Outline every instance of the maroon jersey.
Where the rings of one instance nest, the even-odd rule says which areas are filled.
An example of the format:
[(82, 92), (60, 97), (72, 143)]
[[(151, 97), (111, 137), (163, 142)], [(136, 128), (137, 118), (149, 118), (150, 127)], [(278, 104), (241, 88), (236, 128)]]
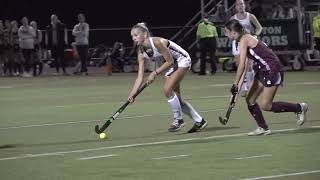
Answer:
[(248, 58), (252, 59), (255, 63), (254, 68), (255, 71), (268, 71), (277, 72), (282, 71), (283, 66), (282, 65), (279, 59), (276, 55), (264, 42), (260, 41), (259, 41), (255, 48), (248, 48), (247, 54)]

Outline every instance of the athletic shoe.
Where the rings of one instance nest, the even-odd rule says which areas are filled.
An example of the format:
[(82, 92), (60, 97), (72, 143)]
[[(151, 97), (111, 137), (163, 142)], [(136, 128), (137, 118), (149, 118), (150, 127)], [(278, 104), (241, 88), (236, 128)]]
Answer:
[(88, 72), (82, 72), (81, 75), (84, 76), (88, 76)]
[(271, 134), (271, 130), (267, 129), (266, 131), (264, 128), (259, 127), (253, 131), (248, 133), (248, 136), (253, 136), (266, 135), (270, 135)]
[(174, 120), (171, 125), (171, 127), (167, 130), (170, 132), (176, 132), (178, 131), (185, 126), (184, 120), (183, 119), (177, 120), (179, 119), (174, 119)]
[(24, 77), (28, 78), (33, 77), (33, 75), (29, 73), (25, 72), (24, 73), (23, 72), (21, 76)]
[(298, 117), (297, 123), (299, 126), (303, 125), (305, 123), (306, 119), (306, 113), (308, 110), (308, 105), (305, 103), (299, 103), (299, 104), (301, 108), (301, 112), (297, 113), (297, 119)]
[(195, 122), (193, 126), (188, 132), (189, 133), (191, 133), (198, 132), (205, 128), (208, 124), (203, 118), (201, 122)]

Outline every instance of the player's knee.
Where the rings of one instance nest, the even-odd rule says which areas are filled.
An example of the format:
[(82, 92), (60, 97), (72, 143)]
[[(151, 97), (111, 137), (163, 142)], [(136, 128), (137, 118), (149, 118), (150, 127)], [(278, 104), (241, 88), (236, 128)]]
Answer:
[(168, 98), (169, 98), (173, 96), (173, 92), (171, 88), (164, 88), (164, 95)]
[(262, 102), (260, 105), (261, 109), (264, 111), (271, 111), (272, 105), (272, 103), (266, 102)]
[(246, 103), (249, 105), (251, 105), (255, 104), (255, 101), (250, 98), (251, 97), (247, 96), (246, 96), (245, 100), (246, 98)]

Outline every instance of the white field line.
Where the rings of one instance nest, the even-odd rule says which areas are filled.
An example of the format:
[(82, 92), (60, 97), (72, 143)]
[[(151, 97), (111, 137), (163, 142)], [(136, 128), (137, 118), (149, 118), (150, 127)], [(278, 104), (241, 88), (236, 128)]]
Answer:
[(55, 108), (64, 108), (68, 107), (81, 106), (92, 106), (106, 104), (105, 102), (99, 102), (95, 103), (90, 103), (76, 104), (65, 105), (53, 106)]
[[(64, 105), (54, 106), (51, 107), (55, 108), (65, 108), (69, 107), (71, 108), (77, 106), (92, 106), (106, 104), (108, 103), (104, 102), (97, 102), (95, 103), (91, 103), (75, 104)], [(220, 96), (205, 96), (193, 98), (183, 98), (186, 100), (203, 99), (220, 98), (227, 98), (231, 96), (232, 95), (224, 95)]]
[[(18, 129), (23, 128), (31, 128), (36, 127), (53, 126), (62, 125), (75, 124), (88, 123), (104, 121), (105, 120), (85, 120), (81, 121), (72, 121), (68, 122), (54, 123), (36, 124), (25, 125), (19, 126), (1, 127), (0, 126), (0, 130)], [(160, 114), (150, 115), (152, 114), (146, 115), (128, 116), (123, 117), (121, 118), (117, 118), (118, 120), (123, 119), (129, 119), (142, 118), (146, 117), (161, 116), (168, 116), (172, 115), (168, 113), (166, 114)], [(200, 111), (198, 112), (204, 113), (209, 112), (222, 111), (226, 109), (222, 108), (218, 108), (220, 109), (215, 109)]]
[(94, 159), (105, 158), (109, 157), (120, 156), (116, 154), (110, 154), (108, 155), (104, 155), (96, 156), (84, 157), (77, 159), (80, 160), (90, 160)]
[[(290, 83), (286, 83), (286, 85), (320, 85), (320, 82), (316, 81), (312, 82), (304, 82)], [(210, 84), (207, 86), (212, 87), (230, 87), (230, 84)]]
[(47, 156), (62, 156), (65, 154), (61, 153), (57, 152), (59, 153), (51, 153), (35, 154), (27, 154), (19, 156), (14, 157), (2, 158), (1, 157), (1, 161), (8, 160), (22, 159), (21, 158), (21, 157), (30, 158), (40, 157)]
[[(92, 106), (96, 105), (107, 104), (104, 102), (99, 102), (95, 103), (91, 103), (75, 104), (66, 105), (52, 106), (55, 108), (62, 108), (78, 106)], [(194, 98), (185, 98), (185, 100), (202, 99), (219, 98), (227, 98), (231, 96), (229, 95), (223, 95), (219, 96), (206, 96)], [(320, 84), (320, 82), (303, 82), (299, 83), (291, 83), (288, 85), (316, 85)], [(214, 87), (228, 87), (231, 85), (229, 84), (212, 84), (207, 86)]]
[[(63, 155), (76, 153), (80, 153), (97, 151), (113, 149), (119, 149), (136, 147), (149, 146), (156, 145), (169, 144), (182, 142), (186, 142), (200, 140), (215, 139), (231, 137), (238, 137), (247, 136), (247, 133), (236, 133), (238, 134), (220, 135), (204, 137), (193, 138), (181, 139), (173, 140), (161, 141), (145, 143), (130, 144), (124, 145), (110, 146), (106, 146), (97, 148), (83, 149), (74, 150), (66, 151), (50, 152), (35, 154), (31, 154), (18, 156), (10, 157), (0, 158), (0, 161), (8, 160), (21, 159), (50, 156), (55, 155)], [(292, 129), (287, 129), (273, 130), (273, 132), (286, 132), (290, 131), (299, 130), (296, 128), (290, 128)], [(308, 128), (320, 128), (320, 126), (312, 126)]]
[(162, 157), (152, 158), (153, 160), (157, 160), (168, 159), (177, 158), (191, 156), (191, 154), (186, 154), (188, 155), (182, 155), (168, 156)]
[(320, 85), (320, 82), (296, 82), (298, 83), (293, 83), (289, 85)]
[(233, 158), (237, 160), (250, 159), (257, 158), (266, 157), (270, 157), (273, 155), (271, 154), (262, 154), (264, 155), (251, 156), (243, 157)]
[(229, 87), (230, 86), (231, 88), (230, 84), (211, 84), (207, 86), (212, 87)]
[(293, 176), (304, 175), (309, 174), (320, 173), (320, 170), (315, 170), (311, 171), (307, 171), (294, 173), (283, 174), (277, 175), (268, 176), (264, 176), (251, 178), (241, 179), (244, 180), (254, 180), (269, 179), (283, 177)]
[(0, 89), (9, 89), (13, 88), (13, 86), (0, 86)]

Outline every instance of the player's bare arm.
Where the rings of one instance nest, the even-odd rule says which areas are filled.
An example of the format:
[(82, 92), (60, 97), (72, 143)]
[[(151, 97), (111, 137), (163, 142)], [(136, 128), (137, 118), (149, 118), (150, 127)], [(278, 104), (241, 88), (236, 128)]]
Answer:
[(255, 15), (251, 14), (250, 15), (250, 20), (255, 27), (255, 33), (254, 34), (258, 36), (261, 34), (263, 28), (262, 27), (262, 26), (258, 20)]
[(241, 87), (241, 84), (239, 84), (240, 80), (244, 73), (245, 72), (247, 56), (246, 57), (247, 53), (247, 36), (249, 35), (243, 35), (243, 36), (240, 41), (240, 49), (239, 62), (235, 79), (234, 84), (238, 86), (239, 87)]
[(134, 96), (143, 82), (144, 72), (145, 67), (144, 62), (144, 57), (142, 53), (142, 52), (139, 51), (138, 54), (138, 63), (139, 67), (138, 68), (138, 75), (136, 79), (133, 87), (129, 95), (128, 99), (131, 103), (134, 102), (133, 96)]

